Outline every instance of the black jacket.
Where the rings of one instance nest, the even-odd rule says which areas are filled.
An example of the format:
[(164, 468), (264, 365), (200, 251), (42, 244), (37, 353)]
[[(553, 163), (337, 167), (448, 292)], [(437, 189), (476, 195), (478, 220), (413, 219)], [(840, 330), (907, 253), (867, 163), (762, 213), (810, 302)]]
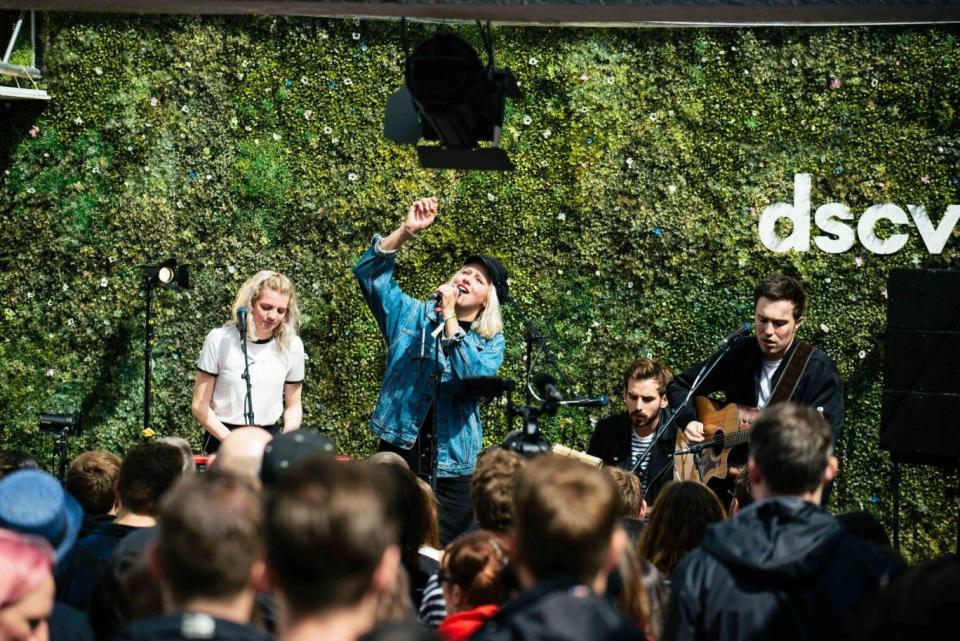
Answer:
[[(601, 458), (605, 465), (629, 469), (630, 465), (632, 438), (632, 425), (627, 412), (605, 418), (599, 421), (588, 445), (587, 454)], [(653, 446), (645, 475), (641, 478), (647, 503), (653, 503), (663, 485), (673, 478), (672, 470), (673, 460), (671, 455), (674, 450), (678, 421), (674, 420)], [(659, 426), (664, 426), (671, 418), (673, 412), (669, 407), (661, 411)]]
[[(745, 336), (734, 342), (729, 352), (724, 356), (698, 389), (695, 395), (706, 396), (713, 392), (723, 391), (728, 403), (737, 403), (755, 407), (757, 403), (757, 376), (762, 367), (762, 355), (755, 336)], [(815, 348), (790, 400), (815, 409), (822, 407), (824, 415), (832, 428), (834, 442), (838, 442), (843, 422), (844, 414), (842, 382), (834, 362), (822, 351)], [(667, 391), (670, 406), (676, 409), (680, 406), (701, 368), (702, 363), (687, 369), (669, 384)], [(696, 420), (692, 403), (683, 408), (677, 422), (681, 431), (689, 421)], [(797, 347), (798, 343), (795, 339), (773, 377), (774, 386), (779, 381), (789, 357)]]
[(742, 510), (734, 519), (710, 526), (701, 545), (680, 562), (672, 577), (673, 594), (667, 618), (664, 637), (672, 640), (727, 641), (774, 639), (778, 641), (843, 639), (845, 619), (859, 598), (878, 587), (895, 570), (892, 562), (878, 549), (851, 536), (831, 514), (797, 497), (767, 499)]
[(539, 584), (523, 592), (503, 606), (501, 610), (471, 637), (472, 641), (643, 641), (643, 634), (607, 599), (592, 592), (589, 588), (571, 581), (552, 581)]
[(206, 614), (180, 612), (171, 614), (165, 614), (138, 620), (131, 623), (112, 639), (114, 641), (272, 641), (274, 637), (253, 626), (220, 619)]

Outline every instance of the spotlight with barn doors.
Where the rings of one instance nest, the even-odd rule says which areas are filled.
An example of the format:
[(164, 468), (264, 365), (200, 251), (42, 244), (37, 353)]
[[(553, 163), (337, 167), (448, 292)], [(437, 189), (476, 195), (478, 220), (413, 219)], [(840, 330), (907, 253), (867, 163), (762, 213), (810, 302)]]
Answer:
[[(499, 146), (506, 98), (518, 99), (522, 96), (511, 70), (495, 68), (491, 27), (489, 23), (481, 31), (487, 51), (487, 63), (483, 64), (474, 48), (465, 39), (446, 29), (440, 29), (409, 52), (406, 43), (405, 85), (387, 100), (384, 136), (399, 143), (416, 145), (421, 165), (428, 168), (499, 170), (514, 170), (514, 165)], [(438, 141), (440, 145), (417, 145), (420, 138)], [(480, 141), (490, 141), (490, 146), (480, 147)]]

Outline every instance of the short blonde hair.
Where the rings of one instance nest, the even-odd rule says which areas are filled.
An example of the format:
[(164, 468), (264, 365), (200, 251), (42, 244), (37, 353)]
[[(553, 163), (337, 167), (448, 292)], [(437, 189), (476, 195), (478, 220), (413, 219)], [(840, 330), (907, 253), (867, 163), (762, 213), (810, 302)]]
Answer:
[[(284, 320), (275, 330), (272, 338), (276, 339), (282, 350), (287, 351), (290, 346), (290, 337), (297, 335), (298, 331), (300, 314), (295, 290), (291, 280), (283, 274), (268, 270), (262, 270), (243, 283), (238, 291), (232, 307), (231, 319), (226, 325), (235, 325), (237, 321), (237, 311), (240, 306), (245, 307), (251, 313), (255, 302), (261, 295), (264, 289), (271, 289), (282, 295), (289, 295), (289, 302)], [(254, 328), (252, 317), (248, 313), (248, 334), (253, 335)]]

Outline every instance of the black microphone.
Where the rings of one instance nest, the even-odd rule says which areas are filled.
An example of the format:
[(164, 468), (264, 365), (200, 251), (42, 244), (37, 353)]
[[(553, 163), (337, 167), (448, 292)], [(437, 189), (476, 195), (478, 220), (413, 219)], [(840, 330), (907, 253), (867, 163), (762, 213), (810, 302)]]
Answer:
[[(432, 302), (438, 303), (442, 301), (443, 295), (438, 289), (427, 296), (426, 300)], [(463, 292), (458, 286), (457, 291), (457, 297), (459, 297)]]
[(750, 333), (752, 326), (750, 323), (744, 323), (724, 339), (717, 345), (717, 349), (722, 349), (735, 340)]
[(563, 406), (574, 407), (604, 407), (610, 404), (609, 397), (602, 395), (601, 396), (590, 398), (579, 398), (561, 401), (558, 403)]
[(557, 386), (557, 380), (552, 376), (545, 373), (540, 373), (534, 376), (534, 385), (539, 393), (546, 401), (561, 404), (564, 400), (564, 396)]
[(246, 339), (247, 329), (247, 308), (244, 306), (239, 306), (236, 311), (237, 315), (237, 329), (242, 339)]

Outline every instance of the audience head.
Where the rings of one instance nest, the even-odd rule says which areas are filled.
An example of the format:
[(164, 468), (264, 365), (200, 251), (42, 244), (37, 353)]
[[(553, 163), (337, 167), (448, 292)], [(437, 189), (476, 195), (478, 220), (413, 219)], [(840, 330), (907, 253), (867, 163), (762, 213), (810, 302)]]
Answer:
[(751, 492), (750, 473), (743, 472), (737, 478), (734, 484), (733, 492), (728, 513), (732, 519), (738, 512), (752, 503), (754, 499)]
[(380, 451), (373, 454), (367, 458), (367, 462), (372, 464), (395, 465), (409, 469), (409, 463), (401, 456), (395, 452), (389, 451)]
[(196, 472), (196, 465), (192, 449), (188, 441), (182, 437), (172, 436), (163, 436), (155, 439), (155, 442), (169, 445), (177, 448), (181, 454), (183, 462), (183, 474), (191, 474)]
[(918, 639), (941, 637), (952, 627), (957, 608), (957, 596), (960, 592), (960, 558), (953, 553), (923, 562), (907, 571), (890, 584), (862, 601), (851, 619), (854, 623), (854, 633), (849, 638), (865, 641), (911, 641)]
[(320, 456), (286, 474), (268, 494), (266, 505), (266, 548), (270, 577), (286, 609), (294, 620), (331, 610), (359, 606), (369, 600), (371, 623), (378, 595), (389, 592), (395, 580), (400, 556), (397, 544), (397, 527), (389, 517), (382, 498), (385, 480), (378, 477), (377, 466), (336, 462)]
[(122, 460), (116, 489), (122, 511), (141, 515), (156, 516), (160, 499), (183, 473), (183, 456), (178, 448), (162, 443), (150, 442), (134, 446)]
[(611, 475), (619, 490), (622, 501), (622, 511), (619, 517), (624, 518), (642, 519), (645, 515), (646, 505), (643, 496), (643, 490), (641, 482), (637, 475), (617, 467), (608, 466), (603, 469)]
[(36, 459), (33, 455), (19, 450), (0, 450), (0, 479), (15, 471), (26, 469), (40, 469)]
[(0, 480), (0, 528), (6, 529), (45, 539), (53, 548), (58, 562), (64, 558), (75, 542), (83, 519), (83, 510), (79, 503), (64, 490), (57, 479), (45, 472), (27, 469), (15, 472)]
[(507, 556), (502, 542), (495, 533), (479, 530), (462, 536), (446, 547), (441, 565), (440, 578), (447, 606), (447, 612), (451, 614), (485, 605), (499, 605), (505, 602), (507, 597), (506, 583), (504, 579), (504, 569), (507, 562)]
[(221, 471), (240, 473), (255, 478), (259, 478), (264, 452), (266, 447), (273, 437), (268, 431), (258, 427), (247, 426), (235, 429), (222, 441), (218, 449), (212, 468)]
[(46, 620), (53, 608), (55, 587), (53, 576), (54, 552), (44, 539), (27, 536), (8, 530), (0, 530), (0, 620), (0, 639), (15, 641), (45, 641), (49, 638)]
[(283, 477), (304, 461), (324, 459), (333, 460), (336, 455), (334, 443), (329, 439), (314, 430), (303, 428), (277, 435), (264, 447), (260, 472), (260, 478), (265, 488), (275, 484)]
[(116, 505), (116, 496), (115, 491), (121, 463), (120, 457), (106, 450), (96, 450), (83, 453), (76, 457), (68, 468), (65, 479), (65, 486), (68, 492), (77, 499), (87, 514), (96, 515), (106, 515), (112, 513)]
[(621, 510), (621, 500), (616, 485), (607, 473), (572, 459), (546, 454), (527, 462), (517, 473), (513, 489), (515, 523), (514, 552), (518, 575), (525, 585), (554, 578), (573, 579), (592, 584), (599, 577), (605, 578), (616, 562), (620, 546), (624, 545), (625, 535), (615, 526)]
[(723, 520), (726, 516), (723, 506), (714, 492), (701, 483), (693, 481), (680, 481), (666, 484), (657, 499), (653, 514), (641, 538), (640, 549), (641, 556), (649, 560), (665, 575), (669, 576), (678, 562), (689, 552), (700, 545), (708, 525)]
[(371, 466), (388, 484), (384, 489), (389, 498), (387, 505), (391, 520), (400, 524), (400, 533), (399, 540), (403, 562), (409, 573), (418, 566), (418, 552), (420, 547), (426, 544), (436, 548), (440, 543), (435, 540), (431, 541), (431, 533), (435, 536), (439, 529), (436, 519), (436, 510), (431, 508), (430, 503), (433, 499), (432, 491), (427, 495), (423, 490), (418, 479), (410, 469), (393, 465), (379, 465)]
[(750, 437), (750, 459), (749, 463), (753, 497), (758, 500), (778, 495), (807, 496), (819, 504), (819, 496), (825, 482), (834, 478), (837, 464), (833, 456), (832, 431), (826, 420), (816, 410), (794, 403), (784, 403), (765, 408), (754, 421)]
[(158, 517), (158, 535), (155, 556), (155, 569), (168, 591), (168, 598), (178, 610), (194, 599), (229, 599), (261, 584), (264, 576), (263, 511), (256, 481), (247, 475), (219, 470), (212, 470), (205, 473), (182, 477), (161, 501)]
[(470, 494), (477, 521), (481, 528), (496, 532), (505, 532), (513, 526), (513, 502), (512, 491), (515, 475), (524, 464), (524, 459), (516, 453), (499, 447), (485, 449), (478, 458), (470, 484)]

